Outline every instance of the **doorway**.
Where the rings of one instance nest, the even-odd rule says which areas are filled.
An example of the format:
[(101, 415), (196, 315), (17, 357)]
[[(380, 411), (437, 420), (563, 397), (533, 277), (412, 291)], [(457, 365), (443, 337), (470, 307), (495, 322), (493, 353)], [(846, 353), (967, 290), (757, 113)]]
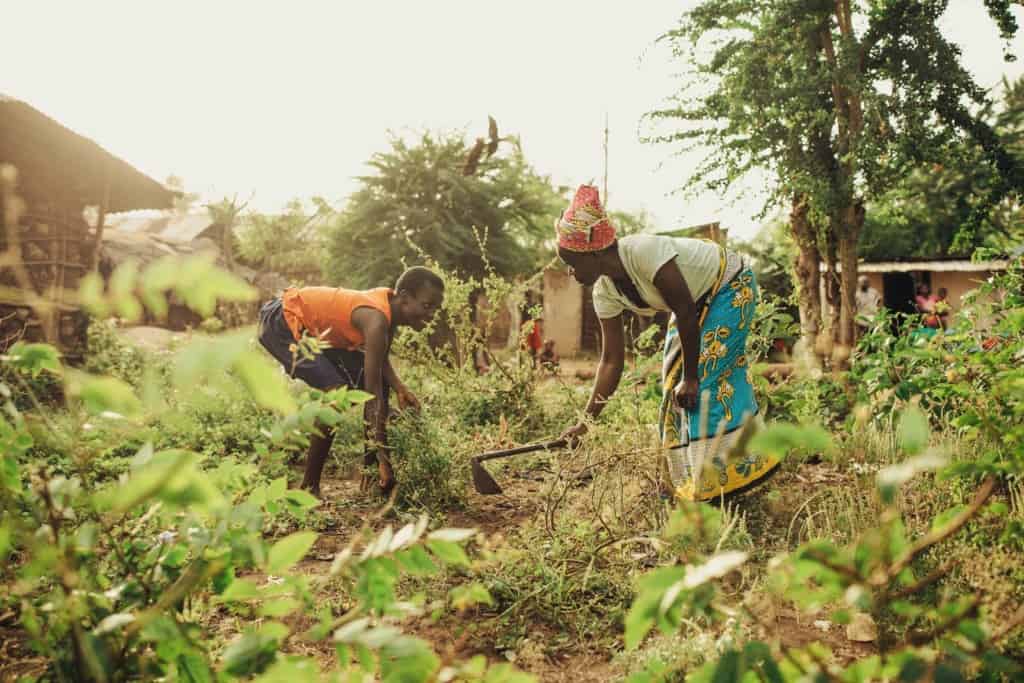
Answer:
[(883, 302), (886, 308), (891, 311), (908, 315), (916, 313), (914, 298), (916, 294), (916, 282), (910, 274), (902, 272), (883, 273)]

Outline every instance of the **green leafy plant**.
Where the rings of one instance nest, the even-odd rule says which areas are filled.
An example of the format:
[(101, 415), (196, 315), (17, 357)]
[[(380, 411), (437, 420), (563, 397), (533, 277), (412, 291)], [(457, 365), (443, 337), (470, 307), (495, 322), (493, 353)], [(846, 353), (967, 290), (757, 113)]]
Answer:
[[(928, 532), (916, 537), (909, 536), (897, 506), (898, 491), (911, 480), (943, 467), (947, 461), (940, 453), (928, 449), (928, 424), (921, 412), (908, 412), (901, 421), (900, 438), (905, 461), (880, 471), (877, 483), (883, 511), (878, 523), (849, 545), (839, 546), (828, 540), (813, 541), (773, 561), (767, 581), (775, 597), (813, 615), (825, 610), (831, 623), (871, 630), (870, 639), (878, 641), (878, 654), (861, 657), (843, 668), (830, 663), (828, 649), (816, 644), (797, 648), (774, 641), (731, 642), (691, 677), (695, 680), (805, 680), (807, 676), (824, 680), (968, 680), (980, 675), (988, 681), (1022, 673), (1020, 665), (1000, 652), (1000, 642), (1024, 622), (1024, 607), (1013, 614), (982, 614), (980, 595), (934, 595), (928, 590), (952, 569), (951, 562), (933, 569), (921, 561), (931, 550), (965, 529), (985, 508), (995, 488), (995, 479), (990, 476), (980, 484), (970, 503), (939, 515)], [(732, 617), (746, 619), (769, 635), (774, 631), (771, 621), (749, 603), (730, 605), (715, 592), (714, 581), (742, 567), (748, 556), (736, 550), (703, 555), (698, 540), (720, 528), (719, 513), (703, 505), (685, 505), (677, 510), (665, 532), (669, 539), (683, 534), (690, 553), (683, 562), (647, 573), (638, 583), (638, 593), (626, 621), (626, 646), (635, 649), (652, 628), (672, 633), (691, 618), (710, 624)], [(666, 680), (671, 673), (663, 663), (652, 663), (632, 680)], [(804, 440), (786, 432), (784, 441), (796, 443)], [(751, 448), (764, 448), (764, 443), (752, 443)]]

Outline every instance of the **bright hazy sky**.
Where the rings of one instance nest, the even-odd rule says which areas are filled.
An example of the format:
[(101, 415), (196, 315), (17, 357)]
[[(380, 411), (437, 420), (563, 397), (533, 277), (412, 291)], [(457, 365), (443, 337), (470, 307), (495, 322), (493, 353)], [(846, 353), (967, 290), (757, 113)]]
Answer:
[[(570, 185), (602, 178), (604, 113), (610, 120), (610, 209), (649, 210), (661, 230), (719, 219), (740, 237), (753, 235), (759, 201), (707, 195), (692, 199), (669, 195), (685, 174), (686, 160), (673, 158), (671, 148), (640, 144), (637, 133), (639, 118), (675, 91), (674, 69), (665, 47), (652, 44), (692, 1), (634, 0), (630, 2), (409, 0), (249, 2), (221, 0), (103, 1), (0, 0), (5, 27), (0, 45), (0, 92), (24, 100), (160, 180), (174, 173), (206, 198), (255, 194), (251, 206), (273, 212), (293, 197), (323, 196), (339, 202), (354, 189), (370, 155), (387, 147), (387, 131), (460, 129), (474, 136), (485, 134), (488, 114), (494, 114), (503, 133), (519, 133), (529, 162), (556, 182)], [(966, 63), (984, 86), (995, 86), (1003, 74), (1018, 76), (1023, 67), (1002, 62), (1002, 43), (980, 0), (953, 0), (942, 26), (964, 49)], [(1024, 38), (1013, 46), (1024, 61)]]

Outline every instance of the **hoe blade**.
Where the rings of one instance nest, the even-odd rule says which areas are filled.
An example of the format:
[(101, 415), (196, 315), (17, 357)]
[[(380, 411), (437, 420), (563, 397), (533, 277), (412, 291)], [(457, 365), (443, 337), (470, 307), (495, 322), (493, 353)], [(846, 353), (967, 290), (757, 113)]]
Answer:
[(472, 477), (474, 487), (477, 492), (484, 495), (493, 495), (502, 493), (502, 489), (489, 472), (483, 466), (481, 462), (474, 458), (471, 463)]

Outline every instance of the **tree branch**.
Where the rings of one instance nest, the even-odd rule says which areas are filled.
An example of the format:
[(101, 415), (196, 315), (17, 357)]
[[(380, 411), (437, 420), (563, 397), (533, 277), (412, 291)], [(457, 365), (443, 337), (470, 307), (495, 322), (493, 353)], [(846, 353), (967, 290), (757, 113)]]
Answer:
[(913, 595), (948, 574), (952, 569), (960, 564), (959, 559), (953, 559), (938, 568), (920, 580), (891, 594), (892, 599), (901, 599)]
[(991, 495), (995, 487), (996, 481), (995, 477), (991, 475), (985, 479), (969, 507), (959, 514), (953, 521), (941, 528), (933, 531), (920, 538), (891, 565), (887, 574), (881, 581), (886, 583), (894, 578), (908, 566), (918, 555), (932, 546), (943, 541), (957, 532), (973, 517), (979, 512), (981, 508)]

